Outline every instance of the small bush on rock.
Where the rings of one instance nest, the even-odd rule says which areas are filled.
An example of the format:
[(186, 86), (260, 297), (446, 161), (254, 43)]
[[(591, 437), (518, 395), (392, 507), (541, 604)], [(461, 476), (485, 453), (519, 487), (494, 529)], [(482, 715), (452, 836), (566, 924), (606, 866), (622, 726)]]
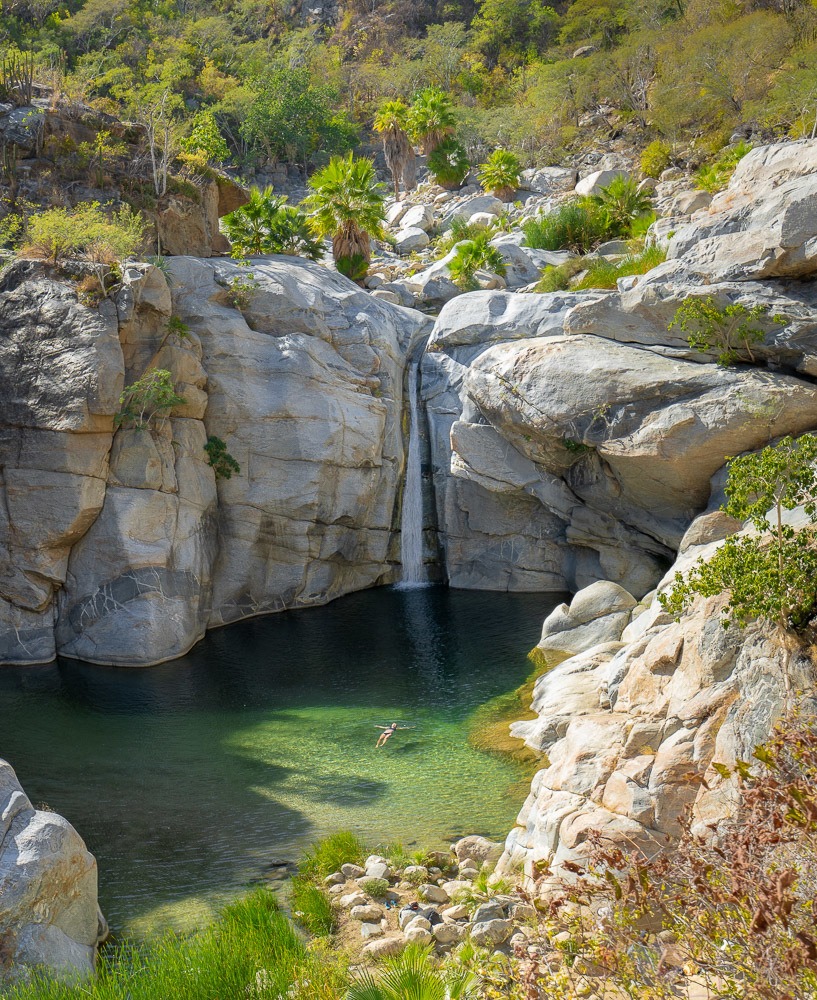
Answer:
[(115, 419), (115, 424), (120, 427), (130, 424), (137, 429), (147, 428), (154, 418), (161, 418), (162, 422), (173, 407), (185, 403), (185, 399), (176, 393), (171, 372), (163, 369), (151, 369), (133, 384), (125, 388), (120, 397), (120, 410)]
[(452, 281), (465, 291), (476, 288), (474, 277), (477, 271), (481, 269), (487, 269), (498, 275), (504, 275), (506, 271), (505, 263), (498, 249), (490, 245), (491, 233), (484, 231), (473, 238), (458, 244), (455, 254), (449, 264), (449, 269)]
[(208, 463), (214, 470), (216, 478), (230, 479), (234, 473), (240, 473), (240, 465), (228, 451), (225, 442), (220, 438), (210, 435), (207, 440), (204, 449), (207, 454)]
[(704, 165), (697, 170), (694, 176), (697, 187), (714, 194), (726, 187), (740, 160), (752, 149), (751, 145), (741, 141), (734, 146), (723, 150), (709, 163)]
[(758, 534), (730, 536), (708, 561), (699, 559), (686, 576), (678, 572), (672, 589), (658, 596), (662, 608), (679, 617), (698, 594), (708, 597), (727, 592), (728, 600), (723, 610), (724, 626), (733, 623), (744, 626), (759, 617), (774, 623), (783, 631), (805, 625), (814, 612), (817, 571), (817, 533), (812, 526), (797, 531), (784, 522), (784, 512), (802, 506), (812, 525), (817, 524), (817, 436), (806, 434), (797, 439), (788, 437), (758, 453), (733, 458), (728, 462), (727, 502), (721, 509), (739, 521), (750, 521)]
[(670, 145), (665, 141), (658, 139), (648, 145), (642, 152), (640, 162), (641, 171), (646, 177), (657, 178), (671, 165), (672, 151)]
[[(761, 318), (768, 316), (768, 308), (761, 305), (748, 308), (739, 303), (732, 303), (721, 309), (711, 295), (703, 299), (689, 297), (678, 309), (668, 329), (678, 327), (686, 334), (689, 346), (697, 350), (706, 351), (717, 350), (717, 363), (724, 366), (743, 360), (756, 361), (750, 345), (763, 343), (767, 332), (759, 322)], [(786, 320), (780, 317), (768, 317), (772, 323), (786, 324)]]
[(578, 290), (597, 288), (617, 288), (618, 278), (644, 274), (666, 260), (666, 252), (661, 247), (653, 246), (636, 253), (629, 253), (619, 260), (612, 260), (598, 257), (586, 260), (586, 274), (570, 287)]

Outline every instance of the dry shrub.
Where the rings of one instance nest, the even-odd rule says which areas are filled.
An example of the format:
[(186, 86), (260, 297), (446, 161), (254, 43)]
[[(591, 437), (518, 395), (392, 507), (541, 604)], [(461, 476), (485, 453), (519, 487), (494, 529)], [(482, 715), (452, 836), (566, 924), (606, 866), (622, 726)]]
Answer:
[(587, 866), (564, 864), (577, 882), (551, 901), (544, 924), (552, 939), (561, 930), (556, 952), (523, 960), (519, 977), (526, 1000), (557, 996), (569, 999), (586, 994), (589, 980), (598, 995), (657, 1000), (690, 995), (724, 998), (755, 998), (759, 1000), (815, 1000), (817, 988), (817, 719), (798, 716), (781, 724), (768, 744), (756, 749), (753, 760), (731, 768), (714, 764), (713, 788), (724, 782), (737, 783), (741, 810), (727, 826), (707, 828), (705, 837), (692, 832), (688, 818), (675, 849), (648, 859), (594, 836)]

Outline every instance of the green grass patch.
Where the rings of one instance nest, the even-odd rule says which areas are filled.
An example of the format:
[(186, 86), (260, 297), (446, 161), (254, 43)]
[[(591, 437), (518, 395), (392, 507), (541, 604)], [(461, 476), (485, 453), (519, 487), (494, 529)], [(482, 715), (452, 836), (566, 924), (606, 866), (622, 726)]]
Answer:
[(604, 258), (594, 258), (586, 261), (586, 273), (571, 287), (575, 290), (581, 290), (597, 288), (604, 289), (616, 289), (618, 278), (645, 274), (666, 260), (666, 252), (661, 247), (651, 246), (637, 253), (631, 253), (618, 260), (612, 260)]
[(367, 848), (357, 836), (350, 831), (338, 831), (311, 846), (299, 864), (299, 873), (307, 879), (316, 882), (339, 870), (342, 864), (347, 863), (361, 864), (367, 855)]
[(343, 975), (332, 963), (316, 962), (267, 889), (258, 889), (226, 908), (219, 921), (190, 936), (167, 933), (141, 946), (125, 944), (107, 950), (100, 958), (97, 977), (80, 985), (75, 982), (61, 982), (36, 973), (29, 983), (4, 990), (4, 1000), (75, 1000), (78, 996), (99, 1000), (209, 1000), (255, 996), (286, 996), (306, 1000), (335, 1000), (343, 995)]
[(320, 937), (332, 934), (337, 926), (329, 898), (325, 891), (312, 881), (301, 876), (296, 876), (290, 881), (291, 893), (290, 900), (293, 918), (313, 935)]

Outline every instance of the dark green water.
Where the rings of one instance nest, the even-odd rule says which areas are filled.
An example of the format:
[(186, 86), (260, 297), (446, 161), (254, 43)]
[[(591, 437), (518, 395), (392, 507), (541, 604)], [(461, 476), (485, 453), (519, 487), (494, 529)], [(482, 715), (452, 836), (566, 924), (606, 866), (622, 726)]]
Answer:
[[(373, 844), (401, 843), (435, 847), (467, 832), (504, 837), (521, 805), (518, 767), (506, 758), (476, 751), (467, 744), (468, 719), (478, 705), (521, 684), (531, 670), (525, 655), (538, 639), (543, 618), (562, 596), (483, 593), (433, 588), (403, 591), (385, 587), (352, 595), (325, 607), (255, 619), (212, 633), (186, 657), (148, 670), (104, 668), (67, 660), (49, 666), (0, 669), (0, 755), (11, 762), (31, 799), (61, 812), (76, 826), (99, 861), (101, 907), (116, 931), (140, 935), (166, 925), (186, 927), (206, 920), (234, 892), (268, 872), (273, 862), (292, 860), (313, 840), (337, 828), (352, 828)], [(383, 749), (375, 749), (376, 726), (397, 719), (415, 724), (417, 728), (397, 733)]]

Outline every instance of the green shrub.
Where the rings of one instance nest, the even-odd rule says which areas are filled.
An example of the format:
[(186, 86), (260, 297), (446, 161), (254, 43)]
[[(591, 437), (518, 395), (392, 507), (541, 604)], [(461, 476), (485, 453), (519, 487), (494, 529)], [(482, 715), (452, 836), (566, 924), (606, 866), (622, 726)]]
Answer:
[(412, 943), (400, 955), (386, 959), (382, 971), (376, 974), (363, 970), (349, 988), (345, 1000), (439, 1000), (478, 1000), (480, 995), (478, 978), (471, 971), (461, 968), (437, 969), (431, 960), (429, 949)]
[(230, 479), (234, 473), (240, 473), (240, 465), (228, 451), (225, 442), (220, 438), (210, 435), (203, 447), (207, 455), (209, 465), (213, 468), (216, 479)]
[[(739, 521), (749, 521), (757, 531), (752, 535), (731, 535), (707, 562), (700, 557), (686, 576), (676, 572), (672, 589), (659, 595), (661, 606), (670, 614), (680, 616), (697, 594), (709, 597), (728, 592), (729, 598), (722, 611), (724, 625), (735, 623), (742, 627), (759, 617), (774, 623), (782, 630), (804, 626), (812, 616), (815, 604), (814, 580), (817, 575), (817, 552), (815, 548), (815, 490), (817, 486), (817, 436), (806, 434), (797, 439), (787, 437), (757, 453), (729, 459), (724, 512)], [(799, 531), (784, 523), (784, 512), (793, 510), (802, 505), (811, 525)]]
[(545, 293), (569, 290), (571, 279), (585, 268), (584, 258), (574, 257), (560, 265), (553, 265), (546, 267), (536, 287), (536, 292)]
[(172, 376), (168, 370), (160, 369), (151, 369), (133, 384), (125, 388), (120, 397), (120, 410), (115, 417), (115, 425), (120, 426), (130, 424), (138, 430), (147, 427), (154, 418), (165, 418), (174, 406), (184, 404), (186, 399), (176, 394)]
[(761, 304), (748, 309), (740, 303), (731, 303), (721, 309), (712, 295), (703, 299), (689, 297), (678, 309), (667, 329), (678, 327), (686, 334), (689, 346), (700, 351), (717, 350), (717, 363), (724, 366), (743, 360), (755, 361), (751, 348), (751, 344), (760, 344), (765, 340), (766, 332), (759, 320), (766, 316), (774, 323), (786, 324), (786, 320), (780, 317), (768, 317), (769, 309)]
[(445, 138), (428, 157), (428, 168), (435, 181), (446, 189), (456, 189), (462, 186), (470, 170), (470, 166), (465, 149), (455, 138)]
[(352, 831), (338, 831), (311, 846), (299, 864), (299, 874), (317, 881), (340, 870), (341, 865), (345, 863), (362, 864), (367, 854), (367, 848)]
[(313, 935), (324, 936), (331, 934), (335, 928), (335, 920), (330, 901), (325, 891), (309, 879), (296, 876), (291, 881), (291, 906), (294, 919)]
[(188, 137), (182, 141), (181, 146), (186, 153), (200, 156), (207, 162), (220, 164), (229, 158), (229, 149), (219, 129), (212, 111), (204, 110), (197, 113), (193, 119), (191, 131)]
[(742, 141), (732, 147), (728, 147), (720, 152), (715, 159), (699, 168), (694, 175), (695, 182), (698, 187), (710, 193), (715, 193), (726, 188), (739, 161), (752, 149), (751, 145)]
[(223, 220), (225, 230), (232, 243), (232, 255), (241, 258), (250, 255), (278, 254), (306, 257), (314, 261), (322, 257), (322, 247), (311, 231), (307, 216), (296, 208), (286, 205), (286, 196), (274, 196), (270, 186), (261, 191), (253, 189), (248, 203), (225, 216)]
[(648, 145), (642, 152), (640, 162), (641, 171), (646, 177), (657, 178), (671, 165), (672, 153), (671, 146), (665, 141), (658, 139)]
[(457, 245), (455, 254), (449, 264), (449, 269), (452, 281), (463, 290), (472, 290), (477, 287), (474, 280), (475, 272), (483, 268), (492, 271), (498, 275), (504, 275), (506, 271), (505, 263), (498, 249), (490, 245), (491, 233), (487, 231), (483, 231), (472, 239), (464, 241)]
[[(455, 216), (448, 231), (435, 239), (433, 244), (436, 258), (444, 256), (459, 243), (467, 240), (471, 240), (485, 232), (487, 227), (469, 222), (460, 217)], [(493, 235), (495, 227), (491, 226), (486, 230)]]
[(500, 148), (493, 151), (480, 169), (478, 174), (480, 182), (485, 190), (489, 191), (496, 197), (504, 201), (510, 201), (519, 185), (521, 173), (521, 164), (517, 157), (508, 150)]
[(575, 253), (588, 253), (610, 236), (610, 226), (609, 217), (598, 203), (587, 198), (566, 202), (555, 211), (528, 221), (523, 226), (526, 245), (532, 248), (555, 251), (566, 250)]
[(31, 216), (28, 221), (27, 233), (20, 254), (39, 257), (56, 264), (70, 258), (81, 258), (103, 268), (134, 255), (140, 250), (145, 239), (147, 227), (141, 216), (126, 205), (117, 212), (106, 213), (97, 202), (80, 204), (72, 209), (59, 208), (49, 209)]

